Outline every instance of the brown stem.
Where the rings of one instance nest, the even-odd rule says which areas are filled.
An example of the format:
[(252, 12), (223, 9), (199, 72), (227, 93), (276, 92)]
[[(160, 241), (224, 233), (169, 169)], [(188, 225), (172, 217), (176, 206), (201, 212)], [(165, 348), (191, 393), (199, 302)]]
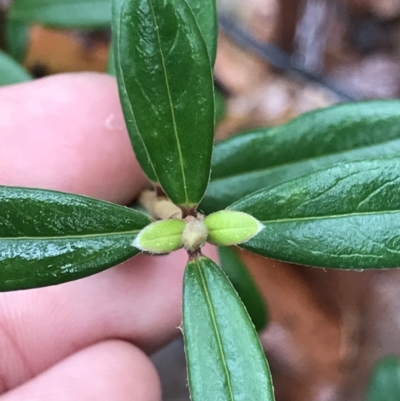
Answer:
[(179, 206), (182, 212), (182, 219), (184, 219), (189, 216), (197, 217), (197, 212), (196, 207), (192, 207), (190, 208), (183, 206)]
[(163, 197), (168, 198), (163, 189), (159, 185), (155, 184), (154, 186), (157, 198), (158, 197)]
[(196, 250), (192, 251), (187, 251), (188, 256), (190, 261), (197, 259), (203, 256), (201, 250), (201, 248), (197, 248)]

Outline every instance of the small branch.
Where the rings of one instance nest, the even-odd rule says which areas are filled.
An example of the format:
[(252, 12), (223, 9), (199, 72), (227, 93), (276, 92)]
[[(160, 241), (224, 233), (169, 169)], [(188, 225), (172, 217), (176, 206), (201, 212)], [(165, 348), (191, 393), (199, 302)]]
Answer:
[(197, 215), (197, 211), (195, 207), (189, 208), (187, 208), (183, 206), (181, 206), (180, 209), (182, 213), (182, 219), (184, 219), (189, 216), (195, 217), (196, 219)]
[(168, 198), (164, 191), (161, 187), (161, 186), (158, 185), (154, 185), (155, 190), (157, 197), (161, 197)]
[(188, 256), (190, 261), (197, 259), (203, 256), (202, 251), (201, 253), (201, 248), (199, 248), (194, 251), (187, 251)]

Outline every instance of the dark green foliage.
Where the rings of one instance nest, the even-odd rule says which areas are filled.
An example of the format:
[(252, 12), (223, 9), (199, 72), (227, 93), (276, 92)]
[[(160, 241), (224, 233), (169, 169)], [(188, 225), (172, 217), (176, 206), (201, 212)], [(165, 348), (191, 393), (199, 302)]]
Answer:
[[(214, 94), (212, 73), (207, 48), (198, 25), (192, 12), (185, 0), (140, 0), (116, 3), (113, 22), (115, 62), (121, 100), (128, 129), (136, 155), (142, 167), (150, 179), (160, 184), (164, 191), (175, 204), (190, 207), (199, 203), (205, 192), (209, 178), (214, 127)], [(132, 44), (132, 38), (136, 38), (136, 42)]]
[(8, 291), (39, 287), (57, 284), (88, 276), (113, 266), (139, 253), (131, 244), (139, 231), (152, 221), (146, 216), (129, 208), (81, 196), (51, 191), (10, 187), (0, 187), (0, 246), (3, 250), (0, 254), (0, 291)]
[(253, 324), (243, 304), (226, 276), (214, 262), (204, 257), (192, 259), (187, 266), (184, 279), (183, 312), (183, 330), (188, 368), (189, 383), (192, 401), (225, 400), (229, 401), (240, 400), (247, 400), (270, 401), (274, 400), (272, 383), (269, 368)]
[(367, 269), (394, 268), (400, 266), (400, 193), (399, 189), (400, 175), (400, 158), (384, 158), (374, 160), (345, 163), (334, 166), (252, 194), (229, 207), (229, 209), (250, 213), (266, 226), (257, 236), (241, 246), (253, 252), (269, 257), (294, 263), (323, 267), (347, 269)]
[(264, 128), (248, 132), (217, 143), (213, 152), (211, 181), (200, 209), (208, 213), (223, 209), (234, 201), (260, 189), (275, 185), (321, 168), (328, 167), (338, 162), (357, 160), (372, 157), (400, 154), (400, 100), (373, 101), (340, 105), (307, 113), (283, 125), (273, 128)]

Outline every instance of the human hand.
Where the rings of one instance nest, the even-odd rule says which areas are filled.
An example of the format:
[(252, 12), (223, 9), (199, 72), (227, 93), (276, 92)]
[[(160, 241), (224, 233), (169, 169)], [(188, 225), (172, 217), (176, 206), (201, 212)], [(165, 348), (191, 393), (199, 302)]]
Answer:
[[(159, 378), (146, 353), (153, 351), (177, 335), (181, 317), (182, 276), (187, 257), (185, 252), (179, 251), (167, 256), (150, 258), (141, 255), (123, 264), (91, 277), (54, 287), (0, 294), (0, 401), (38, 400), (55, 401), (111, 400), (116, 401), (152, 401), (161, 399)], [(45, 188), (81, 194), (126, 205), (136, 196), (146, 181), (133, 155), (120, 108), (115, 79), (99, 74), (82, 73), (62, 75), (0, 89), (0, 184)]]

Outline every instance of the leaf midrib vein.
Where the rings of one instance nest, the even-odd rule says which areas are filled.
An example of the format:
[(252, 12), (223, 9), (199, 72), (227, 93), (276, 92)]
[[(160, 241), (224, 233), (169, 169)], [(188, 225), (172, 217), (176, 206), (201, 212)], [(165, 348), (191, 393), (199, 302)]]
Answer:
[(220, 334), (218, 330), (217, 325), (216, 318), (209, 291), (201, 268), (198, 260), (195, 260), (195, 264), (197, 267), (202, 285), (204, 290), (207, 305), (211, 318), (212, 324), (215, 334), (217, 340), (219, 353), (222, 361), (223, 367), (226, 373), (227, 383), (229, 391), (229, 396), (231, 401), (234, 401), (233, 391), (232, 387), (232, 383), (229, 370), (228, 368)]
[(31, 236), (9, 237), (0, 237), (0, 241), (5, 240), (45, 240), (78, 239), (89, 239), (105, 237), (109, 236), (113, 237), (118, 236), (137, 235), (141, 230), (133, 230), (131, 231), (116, 232), (108, 233), (91, 234), (75, 235), (63, 235), (55, 236), (35, 237)]
[[(250, 170), (243, 171), (231, 174), (218, 176), (219, 177), (213, 178), (211, 176), (211, 183), (222, 181), (248, 175), (255, 174), (264, 174), (269, 171), (280, 168), (290, 167), (299, 164), (308, 162), (317, 161), (329, 157), (331, 157), (342, 154), (346, 154), (363, 149), (370, 149), (378, 146), (391, 144), (392, 142), (396, 142), (400, 141), (400, 137), (395, 139), (371, 145), (355, 147), (347, 150), (328, 153), (321, 155), (303, 158), (298, 160), (294, 160), (293, 162), (277, 164), (271, 166), (267, 166)], [(390, 154), (386, 155), (379, 155), (378, 157), (390, 156)], [(352, 160), (344, 160), (344, 162), (348, 162)], [(367, 157), (373, 159), (373, 156)], [(332, 165), (336, 163), (333, 161)], [(362, 160), (361, 158), (356, 160)], [(395, 154), (392, 155), (394, 158)]]
[(170, 109), (172, 118), (174, 135), (177, 143), (177, 149), (178, 151), (181, 170), (186, 203), (188, 204), (190, 203), (188, 198), (187, 189), (186, 177), (185, 175), (183, 158), (181, 146), (177, 129), (176, 118), (174, 109), (172, 103), (172, 99), (169, 82), (163, 51), (161, 46), (161, 42), (156, 18), (153, 5), (152, 0), (149, 0), (149, 3), (154, 23), (157, 28), (156, 31), (157, 40), (161, 58), (168, 97), (170, 105)]
[[(352, 213), (336, 214), (321, 216), (312, 216), (302, 217), (288, 218), (269, 220), (260, 220), (263, 224), (286, 223), (293, 223), (305, 221), (323, 220), (328, 219), (336, 219), (348, 217), (363, 216), (377, 215), (392, 214), (400, 213), (400, 209), (398, 210), (388, 210), (372, 212), (362, 212)], [(246, 212), (250, 214), (252, 213)]]

